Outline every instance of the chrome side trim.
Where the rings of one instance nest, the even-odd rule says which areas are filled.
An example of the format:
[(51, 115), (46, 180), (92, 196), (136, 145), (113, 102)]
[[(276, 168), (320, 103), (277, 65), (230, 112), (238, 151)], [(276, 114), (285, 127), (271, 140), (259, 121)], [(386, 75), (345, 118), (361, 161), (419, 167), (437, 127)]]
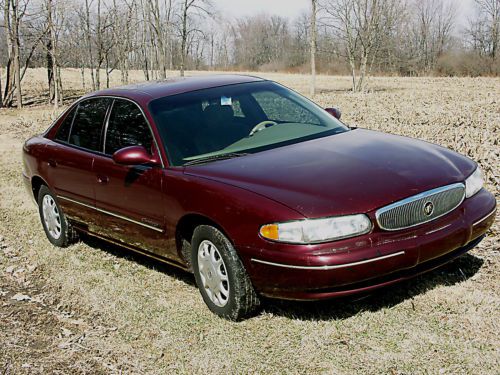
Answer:
[(448, 224), (433, 230), (431, 230), (425, 233), (427, 235), (443, 230), (449, 227), (450, 225), (451, 227), (451, 223)]
[(141, 222), (127, 217), (122, 215), (98, 208), (93, 206), (73, 199), (59, 195), (56, 196), (60, 199), (62, 199), (83, 206), (114, 217), (133, 223), (147, 228), (158, 232), (162, 233), (165, 231), (164, 230)]
[(399, 251), (399, 252), (378, 257), (360, 261), (349, 263), (336, 265), (314, 266), (301, 266), (270, 262), (253, 258), (252, 257), (251, 261), (264, 264), (278, 267), (294, 269), (311, 270), (317, 270), (321, 271), (326, 270), (330, 270), (344, 268), (365, 264), (382, 260), (387, 259), (398, 256), (404, 255), (406, 251)]
[(494, 214), (495, 214), (497, 208), (495, 207), (494, 209), (482, 218), (472, 224), (473, 227), (489, 218)]
[[(418, 194), (393, 203), (383, 207), (379, 209), (375, 212), (376, 219), (381, 229), (389, 231), (396, 231), (410, 228), (418, 226), (435, 220), (451, 212), (461, 205), (465, 199), (465, 183), (455, 183), (448, 185), (444, 186), (423, 192)], [(421, 199), (427, 197), (449, 190), (450, 190), (456, 188), (463, 188), (464, 192), (461, 200), (455, 207), (448, 211), (438, 216), (432, 218), (426, 221), (421, 222), (408, 226), (401, 228), (397, 228), (393, 229), (382, 226), (379, 219), (382, 214), (393, 209), (410, 203)]]

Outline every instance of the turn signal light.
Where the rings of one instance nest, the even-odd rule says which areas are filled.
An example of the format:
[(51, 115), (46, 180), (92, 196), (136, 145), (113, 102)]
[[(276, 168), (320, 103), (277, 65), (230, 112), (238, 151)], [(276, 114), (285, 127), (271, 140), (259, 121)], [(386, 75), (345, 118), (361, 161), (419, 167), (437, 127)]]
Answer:
[(268, 224), (270, 225), (265, 225), (260, 228), (260, 234), (265, 238), (273, 240), (278, 240), (279, 238), (278, 225), (276, 224)]

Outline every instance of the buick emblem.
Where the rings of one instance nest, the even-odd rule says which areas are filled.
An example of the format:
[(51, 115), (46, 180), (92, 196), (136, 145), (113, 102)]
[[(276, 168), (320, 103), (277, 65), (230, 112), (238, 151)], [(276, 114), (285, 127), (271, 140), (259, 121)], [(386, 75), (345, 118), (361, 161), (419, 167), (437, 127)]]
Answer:
[(423, 206), (423, 211), (426, 216), (431, 216), (434, 210), (434, 205), (433, 203), (429, 201), (430, 202), (425, 203), (424, 208)]

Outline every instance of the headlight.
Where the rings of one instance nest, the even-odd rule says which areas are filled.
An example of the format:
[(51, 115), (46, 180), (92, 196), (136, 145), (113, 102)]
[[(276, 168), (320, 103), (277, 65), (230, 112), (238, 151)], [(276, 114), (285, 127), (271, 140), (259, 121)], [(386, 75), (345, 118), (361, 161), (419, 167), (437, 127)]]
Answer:
[(371, 222), (367, 216), (363, 214), (352, 215), (335, 217), (318, 219), (312, 219), (264, 225), (260, 230), (261, 236), (267, 239), (283, 242), (302, 244), (325, 242), (360, 235), (369, 232), (371, 228)]
[(481, 171), (479, 167), (477, 167), (475, 171), (465, 180), (466, 194), (466, 198), (469, 198), (476, 194), (483, 186), (483, 179)]

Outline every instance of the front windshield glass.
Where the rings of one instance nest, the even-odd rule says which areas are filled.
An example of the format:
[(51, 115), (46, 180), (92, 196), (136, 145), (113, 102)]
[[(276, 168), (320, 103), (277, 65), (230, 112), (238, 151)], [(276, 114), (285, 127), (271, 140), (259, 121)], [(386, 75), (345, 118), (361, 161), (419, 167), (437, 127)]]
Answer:
[(303, 141), (347, 131), (346, 126), (312, 102), (292, 91), (276, 83), (267, 81), (259, 81), (200, 90), (156, 99), (150, 103), (150, 109), (169, 157), (171, 165), (178, 166), (261, 151)]

